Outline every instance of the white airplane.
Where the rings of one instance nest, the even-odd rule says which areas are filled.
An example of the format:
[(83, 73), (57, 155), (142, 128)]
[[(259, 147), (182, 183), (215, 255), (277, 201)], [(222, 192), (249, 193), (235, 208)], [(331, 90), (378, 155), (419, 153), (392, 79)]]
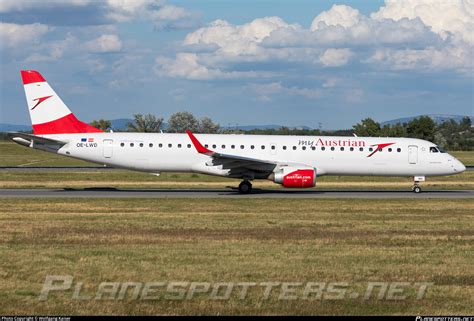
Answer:
[(25, 146), (87, 161), (114, 167), (158, 174), (162, 172), (191, 172), (242, 179), (239, 187), (239, 193), (250, 193), (252, 189), (251, 181), (255, 179), (268, 179), (289, 188), (306, 188), (315, 187), (317, 176), (330, 175), (345, 175), (412, 176), (414, 180), (413, 191), (417, 193), (421, 192), (419, 182), (425, 181), (425, 176), (453, 175), (465, 171), (465, 166), (459, 161), (431, 142), (413, 138), (367, 137), (297, 136), (200, 134), (195, 136), (189, 131), (185, 134), (156, 133), (104, 132), (83, 122), (79, 121), (45, 80), (37, 71), (28, 70), (21, 72), (34, 134), (9, 133), (14, 141)]

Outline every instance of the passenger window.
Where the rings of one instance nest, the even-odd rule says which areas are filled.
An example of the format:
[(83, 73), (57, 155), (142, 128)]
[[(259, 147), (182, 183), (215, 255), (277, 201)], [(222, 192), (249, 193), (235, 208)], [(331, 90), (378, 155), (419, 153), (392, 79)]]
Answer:
[(119, 145), (122, 147), (124, 147), (125, 144), (123, 142)]
[(223, 148), (221, 149), (225, 149), (226, 146), (224, 145), (220, 146)]
[(283, 150), (286, 150), (288, 148), (285, 146), (283, 146)]
[(134, 147), (134, 143), (130, 143), (130, 147)]
[(215, 150), (216, 146), (215, 143), (214, 145), (213, 143), (212, 148), (214, 148)]
[(335, 147), (331, 147), (331, 151), (334, 151), (335, 149)]
[(254, 149), (254, 145), (251, 145), (250, 148), (253, 149)]
[(373, 150), (373, 148), (369, 148), (369, 152), (372, 152)]
[(311, 148), (313, 151), (316, 150), (316, 147), (312, 146)]
[(231, 149), (235, 149), (235, 145), (231, 145)]
[(298, 148), (295, 146), (293, 146), (293, 150), (296, 150)]
[(361, 147), (358, 149), (362, 152), (365, 150), (363, 149), (365, 148)]
[(182, 147), (182, 144), (178, 144), (177, 147), (180, 148)]
[(244, 149), (244, 145), (240, 145), (240, 148), (243, 149)]
[(262, 144), (261, 149), (264, 150), (265, 148), (264, 144), (263, 146)]
[(208, 148), (208, 144), (203, 145), (206, 147), (204, 148)]
[(171, 148), (172, 146), (172, 144), (168, 144), (168, 147)]
[(275, 150), (275, 146), (273, 144), (271, 147), (272, 150)]
[(320, 148), (322, 149), (320, 150), (325, 151), (325, 147), (324, 146)]
[(306, 150), (306, 146), (304, 146), (303, 145), (302, 150)]
[(191, 144), (187, 144), (187, 148), (191, 148)]
[(158, 148), (160, 148), (164, 147), (163, 146), (162, 142), (161, 144), (160, 142), (158, 146), (160, 147)]
[(388, 148), (388, 152), (392, 152), (392, 148)]
[(153, 147), (153, 143), (149, 143), (149, 147)]
[(401, 148), (397, 148), (397, 152), (401, 152)]
[(354, 151), (354, 148), (352, 147), (350, 147), (350, 151)]
[(139, 146), (142, 147), (145, 145), (142, 143), (140, 143)]
[(344, 147), (341, 147), (340, 150), (343, 151), (344, 151)]

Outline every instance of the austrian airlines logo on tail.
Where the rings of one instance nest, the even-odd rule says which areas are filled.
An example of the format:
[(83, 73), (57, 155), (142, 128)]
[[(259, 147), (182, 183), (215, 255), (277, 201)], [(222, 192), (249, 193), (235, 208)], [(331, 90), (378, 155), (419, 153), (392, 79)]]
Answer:
[(33, 110), (41, 103), (51, 97), (53, 96), (51, 95), (49, 96), (42, 97), (34, 99), (33, 100), (33, 101), (37, 101), (36, 105), (32, 108), (30, 109)]
[(373, 147), (375, 147), (374, 151), (366, 157), (371, 157), (373, 155), (377, 152), (382, 150), (382, 149), (386, 147), (395, 144), (393, 143), (384, 143), (380, 144), (370, 145)]

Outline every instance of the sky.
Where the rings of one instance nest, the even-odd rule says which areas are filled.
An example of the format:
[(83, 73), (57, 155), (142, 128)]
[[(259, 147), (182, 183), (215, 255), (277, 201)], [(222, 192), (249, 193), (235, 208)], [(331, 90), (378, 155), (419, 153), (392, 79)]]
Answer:
[(223, 126), (273, 124), (330, 129), (348, 128), (367, 116), (379, 121), (424, 114), (447, 114), (474, 115), (474, 0), (345, 0), (339, 1), (311, 0), (166, 0), (0, 0), (0, 123), (29, 124), (29, 118), (19, 71), (29, 69), (38, 70), (80, 120), (130, 118), (137, 113), (151, 113), (166, 119), (174, 112), (189, 111), (200, 117), (208, 116)]

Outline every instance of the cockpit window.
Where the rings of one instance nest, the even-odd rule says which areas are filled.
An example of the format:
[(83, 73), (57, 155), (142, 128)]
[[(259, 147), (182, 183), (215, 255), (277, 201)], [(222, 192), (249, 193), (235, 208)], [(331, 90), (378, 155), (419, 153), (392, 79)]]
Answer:
[(432, 146), (431, 148), (430, 146), (430, 153), (438, 153), (439, 152), (437, 148)]
[(436, 146), (440, 153), (446, 153), (446, 152), (442, 147), (438, 146)]

